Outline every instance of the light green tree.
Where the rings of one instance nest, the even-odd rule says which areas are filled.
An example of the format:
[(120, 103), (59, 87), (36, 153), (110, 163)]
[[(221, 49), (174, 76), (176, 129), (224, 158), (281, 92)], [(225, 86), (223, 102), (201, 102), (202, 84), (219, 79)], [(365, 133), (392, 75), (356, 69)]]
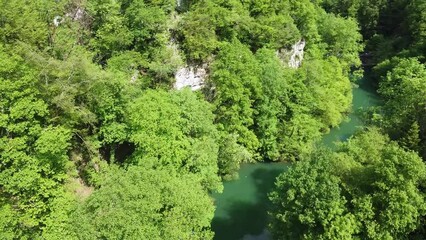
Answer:
[(220, 180), (217, 174), (218, 170), (218, 147), (217, 143), (218, 133), (213, 123), (213, 115), (211, 112), (212, 107), (206, 102), (198, 98), (196, 94), (187, 89), (183, 91), (169, 92), (158, 90), (150, 90), (143, 92), (141, 96), (133, 101), (129, 106), (126, 113), (126, 120), (130, 130), (129, 139), (136, 147), (135, 157), (128, 161), (129, 163), (142, 164), (144, 159), (155, 159), (155, 166), (159, 168), (168, 166), (177, 170), (183, 174), (188, 172), (196, 174), (201, 178), (204, 185), (207, 189), (214, 190), (220, 189), (221, 185)]
[[(72, 216), (72, 228), (78, 239), (159, 239), (212, 239), (213, 235), (210, 229), (210, 224), (214, 210), (213, 201), (201, 186), (199, 179), (195, 174), (188, 174), (178, 173), (171, 168), (156, 169), (140, 166), (129, 166), (127, 170), (113, 167), (107, 173), (100, 189), (95, 191)], [(147, 162), (143, 160), (139, 162)]]
[(260, 81), (258, 77), (259, 73), (259, 69), (258, 64), (254, 56), (249, 49), (236, 40), (232, 43), (224, 43), (220, 51), (212, 65), (212, 72), (210, 80), (216, 89), (213, 98), (213, 103), (215, 106), (216, 121), (226, 132), (238, 135), (238, 142), (249, 150), (253, 155), (258, 146), (258, 139), (252, 130), (254, 122), (254, 108), (255, 102), (259, 100), (262, 91)]
[(332, 14), (323, 14), (320, 19), (318, 24), (319, 32), (321, 36), (321, 44), (325, 44), (325, 48), (328, 55), (334, 56), (339, 59), (342, 63), (347, 64), (349, 67), (360, 66), (361, 62), (359, 58), (359, 54), (364, 49), (361, 43), (362, 37), (359, 32), (359, 28), (357, 23), (354, 19), (350, 18), (347, 19), (336, 16)]

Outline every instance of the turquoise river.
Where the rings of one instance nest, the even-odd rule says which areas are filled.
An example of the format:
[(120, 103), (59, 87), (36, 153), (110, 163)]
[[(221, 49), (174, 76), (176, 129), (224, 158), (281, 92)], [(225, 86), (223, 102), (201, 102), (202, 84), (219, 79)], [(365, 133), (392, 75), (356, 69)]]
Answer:
[[(270, 240), (271, 238), (266, 229), (268, 217), (267, 212), (269, 201), (266, 194), (271, 191), (274, 185), (275, 178), (289, 167), (289, 164), (281, 163), (257, 163), (255, 164), (243, 164), (239, 171), (239, 179), (224, 183), (224, 191), (220, 194), (214, 194), (216, 209), (214, 218), (212, 224), (212, 228), (215, 233), (215, 239), (220, 240)], [(322, 144), (328, 147), (332, 148), (335, 141), (343, 141), (353, 135), (363, 124), (360, 115), (362, 110), (379, 104), (379, 99), (373, 87), (369, 84), (367, 80), (363, 79), (359, 82), (359, 86), (353, 88), (353, 103), (352, 112), (348, 115), (348, 119), (340, 124), (338, 128), (334, 128), (326, 135), (322, 138)]]

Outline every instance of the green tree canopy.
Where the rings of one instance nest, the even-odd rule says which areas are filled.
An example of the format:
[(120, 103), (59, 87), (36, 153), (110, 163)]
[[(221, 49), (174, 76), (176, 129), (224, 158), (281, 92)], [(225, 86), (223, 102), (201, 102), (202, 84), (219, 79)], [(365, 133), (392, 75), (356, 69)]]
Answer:
[(289, 171), (279, 177), (276, 184), (277, 188), (270, 196), (274, 207), (271, 212), (272, 218), (271, 230), (276, 238), (285, 239), (403, 239), (419, 227), (420, 220), (426, 213), (426, 204), (425, 197), (421, 190), (421, 185), (426, 178), (426, 165), (415, 152), (405, 150), (390, 140), (376, 129), (372, 129), (361, 133), (341, 144), (336, 153), (315, 153), (309, 158), (297, 164)]
[(276, 188), (269, 196), (273, 206), (271, 213), (272, 219), (270, 227), (274, 238), (279, 239), (350, 239), (352, 235), (356, 230), (356, 220), (353, 214), (349, 212), (346, 206), (347, 199), (343, 196), (339, 178), (333, 175), (333, 167), (330, 160), (333, 154), (326, 152), (315, 152), (310, 159), (298, 163), (287, 172), (278, 177), (276, 183)]
[[(380, 84), (379, 92), (383, 97), (385, 102), (383, 107), (383, 111), (385, 116), (385, 127), (394, 138), (408, 138), (407, 133), (410, 133), (413, 124), (418, 123), (420, 128), (418, 132), (421, 146), (412, 146), (415, 148), (421, 148), (425, 151), (425, 130), (426, 124), (425, 120), (426, 112), (426, 70), (425, 65), (421, 63), (416, 59), (412, 58), (408, 59), (400, 59), (396, 58), (389, 61), (386, 61), (377, 66), (377, 70), (383, 72), (382, 78)], [(413, 131), (411, 134), (415, 134)]]
[(144, 92), (140, 97), (130, 104), (127, 110), (127, 122), (130, 129), (130, 133), (129, 140), (136, 145), (136, 149), (135, 156), (131, 162), (143, 165), (146, 163), (138, 161), (156, 159), (154, 166), (158, 167), (169, 166), (183, 173), (193, 173), (198, 175), (207, 189), (214, 190), (220, 189), (220, 180), (217, 175), (218, 169), (217, 154), (218, 156), (218, 146), (217, 142), (218, 134), (216, 128), (213, 124), (213, 115), (211, 112), (212, 107), (206, 102), (199, 99), (196, 94), (187, 89), (183, 91), (170, 92), (149, 90)]
[(350, 197), (350, 207), (360, 225), (360, 232), (358, 236), (369, 239), (402, 239), (418, 227), (420, 217), (426, 215), (426, 204), (424, 195), (421, 191), (420, 186), (426, 177), (426, 167), (418, 155), (411, 151), (407, 151), (398, 146), (396, 142), (392, 142), (386, 137), (380, 134), (376, 128), (355, 137), (341, 147), (339, 155), (337, 168), (342, 176), (343, 185)]
[(212, 200), (201, 186), (199, 180), (195, 175), (178, 173), (171, 169), (152, 169), (140, 166), (131, 166), (126, 169), (112, 167), (105, 175), (101, 188), (85, 201), (83, 205), (72, 215), (71, 227), (77, 239), (159, 239), (212, 239), (213, 234), (210, 229), (210, 222), (213, 216), (214, 208)]
[(8, 52), (1, 45), (0, 50), (0, 157), (0, 202), (2, 206), (2, 213), (6, 220), (1, 222), (0, 229), (9, 238), (33, 239), (38, 236), (52, 210), (51, 202), (61, 191), (61, 185), (67, 177), (66, 170), (68, 168), (67, 157), (71, 132), (64, 127), (49, 125), (47, 120), (48, 114), (47, 104), (42, 100), (40, 91), (37, 87), (38, 80), (36, 71), (25, 63), (23, 59), (16, 55)]
[(254, 56), (247, 47), (242, 44), (237, 40), (232, 43), (225, 43), (221, 46), (221, 50), (212, 65), (212, 73), (209, 79), (215, 87), (213, 102), (215, 106), (215, 111), (216, 121), (226, 132), (238, 134), (238, 141), (252, 153), (254, 153), (258, 146), (258, 140), (252, 129), (254, 122), (254, 104), (260, 97), (262, 89), (260, 81), (258, 77), (259, 73), (259, 69), (258, 64)]

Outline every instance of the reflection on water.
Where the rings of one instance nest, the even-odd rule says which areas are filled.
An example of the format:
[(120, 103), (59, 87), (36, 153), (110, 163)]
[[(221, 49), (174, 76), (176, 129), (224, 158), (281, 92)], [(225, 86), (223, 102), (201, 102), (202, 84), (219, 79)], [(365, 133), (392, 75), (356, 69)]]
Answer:
[(352, 112), (348, 115), (347, 120), (342, 122), (338, 127), (330, 130), (330, 132), (323, 137), (322, 142), (325, 146), (332, 147), (334, 146), (334, 142), (342, 141), (346, 140), (354, 134), (357, 130), (362, 129), (363, 125), (361, 116), (364, 111), (371, 107), (378, 106), (380, 102), (375, 90), (369, 82), (365, 79), (361, 79), (358, 83), (360, 85), (353, 89), (353, 93)]
[(271, 236), (267, 229), (264, 229), (263, 232), (258, 235), (254, 235), (248, 234), (243, 237), (243, 240), (266, 240), (271, 239)]
[(237, 180), (226, 182), (224, 184), (225, 189), (223, 193), (214, 195), (215, 201), (217, 207), (214, 218), (212, 223), (212, 227), (215, 232), (215, 239), (222, 240), (255, 239), (269, 239), (269, 235), (264, 232), (266, 225), (268, 216), (267, 212), (269, 201), (266, 194), (271, 191), (274, 185), (275, 179), (278, 175), (287, 169), (288, 165), (283, 163), (258, 163), (256, 164), (243, 164), (239, 172), (240, 178)]
[[(243, 164), (239, 172), (240, 178), (237, 180), (224, 183), (224, 193), (213, 195), (217, 209), (212, 224), (212, 228), (215, 233), (215, 239), (220, 240), (267, 240), (272, 239), (266, 229), (268, 220), (268, 216), (267, 212), (269, 201), (266, 194), (271, 191), (274, 185), (275, 179), (278, 175), (287, 169), (289, 165), (282, 163), (258, 163), (256, 164)], [(363, 126), (361, 115), (362, 110), (379, 104), (379, 100), (372, 86), (365, 80), (361, 80), (358, 87), (353, 89), (353, 102), (352, 113), (348, 115), (348, 120), (340, 124), (338, 128), (332, 129), (322, 140), (322, 144), (329, 147), (333, 147), (335, 141), (343, 141), (353, 135), (357, 130)]]

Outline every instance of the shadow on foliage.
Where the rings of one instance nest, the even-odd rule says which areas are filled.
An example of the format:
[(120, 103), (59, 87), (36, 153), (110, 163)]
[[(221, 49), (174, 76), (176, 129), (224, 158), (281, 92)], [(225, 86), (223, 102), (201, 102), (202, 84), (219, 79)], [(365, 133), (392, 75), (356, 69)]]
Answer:
[(135, 146), (133, 143), (129, 142), (126, 141), (121, 144), (114, 144), (103, 146), (100, 151), (102, 155), (102, 157), (108, 161), (108, 163), (111, 163), (112, 157), (112, 151), (114, 151), (114, 162), (117, 163), (121, 164), (132, 155), (135, 150)]

